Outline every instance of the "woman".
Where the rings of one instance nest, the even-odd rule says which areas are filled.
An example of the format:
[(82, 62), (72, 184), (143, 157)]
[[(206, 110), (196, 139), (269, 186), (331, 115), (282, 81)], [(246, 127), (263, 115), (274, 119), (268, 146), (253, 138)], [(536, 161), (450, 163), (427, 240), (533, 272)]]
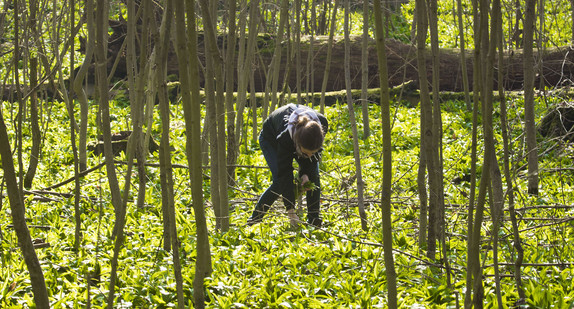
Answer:
[(308, 107), (294, 104), (289, 104), (274, 111), (264, 122), (259, 138), (260, 147), (272, 174), (272, 184), (261, 196), (252, 214), (247, 223), (251, 225), (261, 222), (264, 216), (273, 203), (281, 195), (292, 225), (296, 225), (300, 221), (295, 211), (295, 199), (293, 169), (293, 158), (298, 162), (302, 185), (309, 181), (315, 184), (315, 189), (306, 192), (307, 208), (307, 222), (313, 226), (320, 227), (322, 223), (320, 216), (320, 194), (319, 163), (325, 134), (328, 128), (327, 119), (321, 114)]

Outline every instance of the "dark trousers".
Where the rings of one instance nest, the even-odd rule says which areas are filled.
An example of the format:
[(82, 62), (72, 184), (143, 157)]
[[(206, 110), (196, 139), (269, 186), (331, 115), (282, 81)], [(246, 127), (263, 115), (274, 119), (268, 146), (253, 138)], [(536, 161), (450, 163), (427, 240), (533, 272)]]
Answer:
[[(260, 221), (274, 202), (275, 202), (280, 195), (279, 183), (288, 183), (288, 181), (280, 181), (278, 174), (277, 149), (272, 146), (272, 144), (267, 141), (260, 135), (259, 138), (260, 147), (270, 170), (272, 175), (272, 185), (263, 193), (259, 199), (250, 220), (256, 221)], [(307, 174), (310, 181), (314, 183), (316, 187), (316, 189), (312, 191), (308, 191), (306, 195), (308, 215), (307, 218), (309, 222), (313, 222), (314, 220), (319, 218), (320, 210), (320, 198), (321, 192), (320, 188), (319, 167), (318, 163), (316, 164), (312, 164), (311, 170), (300, 170), (299, 175)], [(283, 199), (284, 203), (287, 210), (293, 209), (296, 206), (291, 202), (284, 198)], [(309, 159), (300, 159), (304, 161)], [(282, 177), (287, 177), (290, 175), (286, 175)]]

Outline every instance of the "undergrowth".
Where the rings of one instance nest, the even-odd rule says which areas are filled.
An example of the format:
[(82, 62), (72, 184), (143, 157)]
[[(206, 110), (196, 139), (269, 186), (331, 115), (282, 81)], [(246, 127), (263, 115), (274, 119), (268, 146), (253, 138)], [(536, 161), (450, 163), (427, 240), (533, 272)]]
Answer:
[[(235, 185), (230, 187), (231, 229), (225, 235), (216, 231), (214, 215), (209, 199), (209, 169), (204, 170), (205, 206), (210, 232), (213, 272), (205, 283), (210, 308), (384, 308), (386, 304), (386, 279), (383, 256), (380, 200), (382, 163), (380, 110), (376, 104), (370, 107), (371, 137), (360, 141), (361, 161), (369, 231), (362, 231), (359, 216), (351, 131), (346, 103), (325, 108), (330, 123), (321, 168), (323, 228), (291, 228), (282, 205), (276, 202), (262, 223), (251, 227), (244, 225), (258, 197), (270, 183), (270, 176), (257, 143), (252, 138), (250, 116), (246, 113), (245, 136), (241, 144)], [(423, 308), (454, 308), (463, 304), (466, 273), (466, 227), (469, 184), (465, 179), (469, 175), (472, 118), (462, 101), (443, 102), (443, 148), (447, 226), (446, 257), (440, 249), (436, 260), (428, 260), (418, 244), (419, 205), (416, 181), (417, 177), (420, 129), (418, 108), (396, 102), (392, 103), (393, 177), (393, 243), (400, 307)], [(573, 303), (574, 254), (572, 216), (572, 146), (553, 140), (540, 139), (540, 196), (533, 197), (526, 195), (525, 156), (520, 97), (512, 97), (509, 102), (512, 156), (512, 176), (524, 250), (523, 280), (528, 306), (540, 308), (570, 308)], [(74, 200), (72, 196), (46, 193), (25, 196), (26, 212), (33, 239), (50, 245), (37, 250), (44, 272), (53, 307), (70, 308), (105, 307), (113, 246), (111, 235), (114, 218), (105, 170), (101, 168), (82, 178), (81, 214), (83, 239), (79, 252), (74, 252)], [(139, 210), (129, 203), (126, 230), (126, 242), (120, 255), (116, 307), (162, 308), (175, 306), (176, 298), (171, 253), (164, 251), (159, 168), (148, 165), (146, 175), (134, 175), (133, 183), (137, 184), (137, 177), (147, 177), (146, 205)], [(192, 302), (195, 255), (195, 227), (188, 171), (178, 166), (185, 166), (185, 135), (181, 107), (172, 104), (172, 125), (170, 129), (174, 169), (177, 221), (187, 306)], [(11, 223), (8, 201), (4, 198), (0, 219), (1, 231), (0, 308), (33, 307), (30, 281)], [(41, 189), (73, 177), (73, 163), (64, 104), (52, 101), (52, 112), (43, 137), (43, 153), (33, 189)], [(503, 299), (508, 307), (514, 305), (518, 295), (512, 274), (515, 255), (510, 221), (505, 220), (500, 236), (499, 259), (501, 263)], [(495, 307), (495, 301), (489, 214), (487, 210), (480, 258), (484, 263), (485, 308)], [(129, 109), (114, 107), (112, 113), (114, 131), (129, 130)], [(30, 148), (29, 134), (24, 134), (24, 163)], [(73, 182), (54, 191), (73, 194)], [(496, 120), (497, 147), (501, 148), (500, 122)], [(90, 156), (89, 165), (94, 166), (102, 162), (103, 158)], [(548, 107), (539, 102), (537, 113), (541, 118)], [(158, 140), (161, 128), (157, 122), (151, 129)], [(150, 154), (149, 163), (158, 163), (157, 154)], [(363, 117), (358, 107), (355, 115), (360, 123)], [(98, 131), (92, 128), (90, 138), (95, 139)], [(121, 176), (126, 166), (116, 165)], [(444, 266), (445, 259), (450, 263), (449, 272)]]

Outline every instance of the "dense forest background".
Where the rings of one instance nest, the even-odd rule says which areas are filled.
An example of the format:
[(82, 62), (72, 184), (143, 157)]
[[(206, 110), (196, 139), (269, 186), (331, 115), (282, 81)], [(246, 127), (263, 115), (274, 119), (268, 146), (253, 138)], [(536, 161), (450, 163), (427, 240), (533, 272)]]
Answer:
[[(0, 151), (2, 169), (0, 209), (0, 307), (72, 308), (133, 307), (398, 308), (521, 307), (570, 308), (574, 305), (573, 189), (571, 132), (574, 119), (571, 103), (573, 79), (574, 2), (565, 0), (381, 1), (262, 1), (14, 0), (3, 2), (0, 17), (0, 76), (1, 80)], [(270, 177), (256, 139), (263, 121), (275, 108), (291, 102), (308, 105), (326, 115), (330, 122), (321, 166), (323, 227), (290, 226), (282, 205), (275, 205), (262, 224), (250, 227), (244, 224)], [(298, 201), (299, 217), (304, 217), (304, 198)]]

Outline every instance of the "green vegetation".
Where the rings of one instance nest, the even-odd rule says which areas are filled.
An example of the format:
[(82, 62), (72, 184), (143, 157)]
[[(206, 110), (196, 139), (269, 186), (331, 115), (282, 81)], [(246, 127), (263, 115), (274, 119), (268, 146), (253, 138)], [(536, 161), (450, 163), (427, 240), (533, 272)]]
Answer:
[[(356, 204), (356, 184), (352, 182), (354, 167), (350, 129), (346, 104), (338, 104), (327, 108), (325, 113), (330, 122), (321, 169), (322, 179), (324, 229), (291, 229), (282, 204), (276, 203), (261, 224), (249, 228), (245, 223), (259, 195), (270, 182), (269, 172), (256, 166), (266, 166), (256, 141), (244, 140), (238, 162), (242, 167), (237, 170), (237, 183), (229, 192), (232, 203), (232, 228), (226, 235), (215, 232), (213, 210), (206, 204), (211, 240), (214, 272), (206, 283), (210, 308), (265, 308), (384, 308), (386, 293), (379, 206), (381, 181), (380, 112), (375, 104), (370, 109), (372, 138), (360, 142), (370, 232), (362, 232)], [(448, 101), (443, 104), (445, 176), (447, 211), (447, 257), (452, 269), (448, 286), (446, 269), (432, 266), (440, 261), (427, 261), (418, 245), (418, 204), (416, 186), (419, 138), (419, 109), (408, 104), (393, 102), (393, 222), (396, 270), (398, 275), (399, 306), (406, 307), (454, 308), (458, 300), (462, 305), (466, 270), (466, 228), (468, 183), (457, 181), (468, 173), (470, 165), (470, 115), (461, 101)], [(512, 96), (509, 103), (513, 155), (512, 160), (520, 219), (520, 228), (525, 250), (523, 277), (528, 306), (542, 308), (569, 308), (574, 303), (574, 269), (571, 264), (574, 259), (574, 208), (558, 207), (574, 200), (572, 166), (574, 146), (540, 139), (541, 194), (539, 198), (533, 199), (521, 193), (526, 191), (521, 120), (521, 99)], [(54, 308), (84, 308), (89, 300), (94, 308), (105, 307), (113, 243), (111, 237), (114, 214), (104, 169), (98, 169), (82, 179), (82, 222), (83, 240), (79, 252), (73, 252), (74, 230), (73, 198), (66, 194), (73, 193), (73, 183), (48, 192), (26, 195), (26, 210), (33, 239), (38, 243), (48, 243), (49, 247), (37, 248)], [(137, 209), (129, 204), (126, 229), (127, 239), (120, 255), (116, 305), (120, 307), (161, 308), (174, 306), (176, 299), (171, 257), (162, 247), (161, 199), (158, 167), (148, 166), (147, 171), (148, 183), (145, 208)], [(1, 233), (0, 238), (0, 308), (33, 307), (29, 278), (11, 224), (10, 214), (5, 200), (0, 216)], [(34, 187), (40, 189), (73, 177), (72, 155), (69, 144), (68, 120), (63, 103), (50, 101), (51, 115), (47, 109), (44, 120), (48, 120), (43, 154)], [(175, 193), (186, 301), (191, 302), (195, 254), (195, 229), (187, 169), (174, 168)], [(514, 255), (510, 223), (505, 221), (501, 233), (500, 255), (502, 278), (502, 294), (508, 305), (516, 301), (517, 293), (511, 273)], [(170, 130), (174, 164), (186, 164), (184, 152), (185, 140), (181, 106), (172, 105), (173, 122)], [(484, 281), (487, 309), (494, 303), (492, 253), (489, 239), (490, 223), (486, 220), (481, 256), (485, 261)], [(112, 109), (114, 131), (125, 130), (129, 121), (128, 109), (117, 106)], [(538, 100), (538, 115), (543, 115), (547, 104), (559, 103), (555, 97)], [(30, 146), (29, 134), (25, 134), (24, 163)], [(90, 167), (99, 164), (103, 158), (90, 157)], [(204, 177), (205, 195), (209, 195), (209, 177)], [(151, 155), (148, 163), (157, 163), (157, 155)], [(153, 135), (159, 136), (159, 126), (154, 126)], [(250, 124), (246, 124), (247, 136), (251, 137)], [(118, 163), (117, 168), (121, 173), (126, 167)], [(91, 139), (95, 139), (98, 132), (90, 132)], [(12, 110), (6, 102), (3, 110)], [(360, 123), (361, 113), (355, 114)]]
[[(546, 48), (560, 46), (565, 46), (569, 45), (572, 37), (572, 15), (570, 3), (568, 0), (544, 1), (544, 26), (537, 25), (537, 31), (539, 31), (535, 38), (535, 47), (542, 47)], [(460, 47), (456, 1), (438, 1), (438, 24), (439, 40), (440, 47), (447, 48), (456, 48)], [(503, 28), (503, 32), (505, 39), (505, 48), (521, 48), (522, 42), (522, 21), (517, 26), (517, 12), (516, 3), (520, 3), (524, 6), (523, 1), (503, 3), (502, 8)], [(471, 49), (475, 46), (473, 40), (474, 35), (472, 15), (472, 6), (471, 1), (462, 0), (462, 5), (463, 25), (465, 32), (466, 47)], [(399, 15), (401, 16), (400, 20), (406, 21), (410, 21), (414, 20), (414, 14), (415, 4), (413, 0), (403, 5)], [(407, 30), (403, 27), (399, 26), (392, 29), (402, 32), (402, 37), (406, 39), (410, 38), (410, 26)], [(524, 18), (523, 6), (520, 18)], [(396, 32), (393, 37), (398, 36)], [(398, 25), (405, 24), (399, 22)], [(430, 38), (428, 42), (430, 46)]]

